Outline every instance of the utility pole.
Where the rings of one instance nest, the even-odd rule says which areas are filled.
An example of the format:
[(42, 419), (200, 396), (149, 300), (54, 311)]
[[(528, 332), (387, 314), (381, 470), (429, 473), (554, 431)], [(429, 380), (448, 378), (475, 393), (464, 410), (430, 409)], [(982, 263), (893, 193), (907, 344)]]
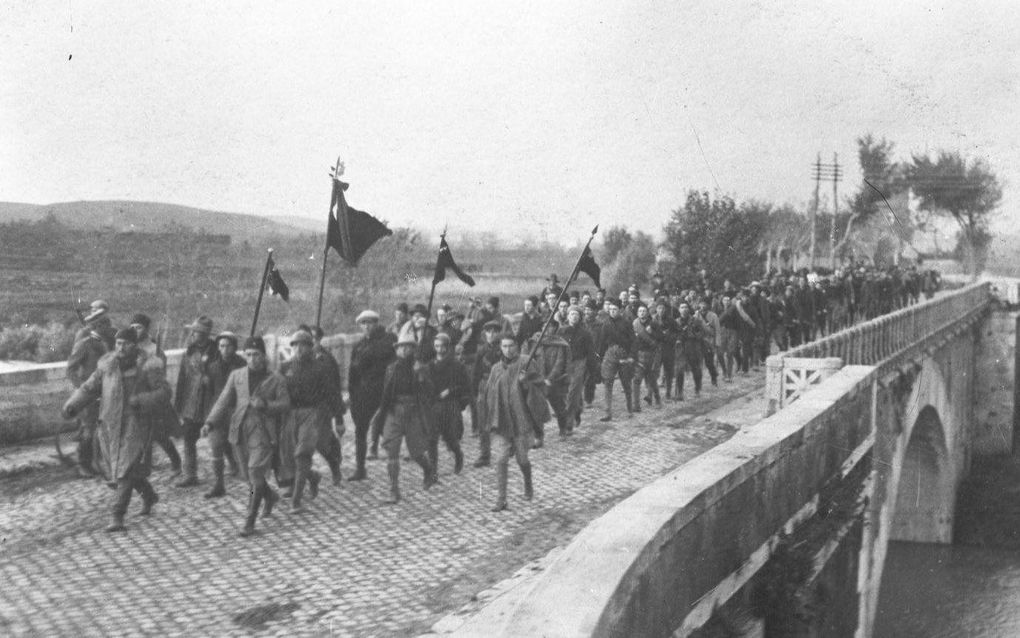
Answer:
[(818, 153), (814, 170), (815, 187), (813, 203), (810, 215), (810, 233), (809, 256), (809, 269), (813, 271), (815, 262), (816, 250), (816, 220), (819, 202), (819, 185), (821, 178), (821, 173), (822, 167), (820, 159), (820, 153)]
[(816, 239), (816, 218), (819, 205), (819, 189), (820, 183), (823, 179), (827, 181), (831, 180), (833, 185), (833, 204), (834, 208), (830, 226), (830, 266), (834, 271), (836, 262), (835, 249), (836, 225), (836, 217), (838, 213), (838, 195), (837, 184), (842, 178), (842, 168), (838, 162), (838, 155), (834, 154), (834, 163), (821, 163), (819, 153), (813, 169), (813, 177), (816, 183), (813, 208), (811, 218), (810, 257), (809, 267), (812, 271), (815, 265)]

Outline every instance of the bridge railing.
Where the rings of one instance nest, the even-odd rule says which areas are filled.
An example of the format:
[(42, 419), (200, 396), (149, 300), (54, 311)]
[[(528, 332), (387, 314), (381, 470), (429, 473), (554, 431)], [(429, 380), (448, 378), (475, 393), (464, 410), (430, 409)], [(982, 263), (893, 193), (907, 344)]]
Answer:
[(988, 309), (991, 299), (989, 283), (976, 283), (920, 303), (769, 357), (766, 362), (766, 403), (764, 416), (768, 416), (798, 398), (811, 387), (829, 376), (844, 365), (876, 365), (903, 351), (933, 338), (943, 338), (946, 332), (967, 327)]

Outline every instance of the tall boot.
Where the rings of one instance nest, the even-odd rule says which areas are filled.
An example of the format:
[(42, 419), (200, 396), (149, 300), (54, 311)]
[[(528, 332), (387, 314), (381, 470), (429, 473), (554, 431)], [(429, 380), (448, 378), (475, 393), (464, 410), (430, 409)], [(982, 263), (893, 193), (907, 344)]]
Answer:
[(296, 473), (295, 481), (293, 489), (292, 501), (292, 505), (291, 509), (292, 513), (302, 513), (306, 511), (302, 504), (302, 499), (304, 488), (308, 478), (308, 470), (304, 465), (299, 463)]
[(627, 407), (628, 416), (635, 412), (640, 412), (639, 406), (636, 406), (637, 401), (630, 392), (625, 392), (625, 399)]
[(263, 489), (259, 488), (252, 491), (250, 495), (245, 525), (239, 534), (242, 537), (249, 537), (255, 534), (255, 522), (259, 512), (263, 499)]
[(204, 495), (205, 499), (216, 498), (225, 496), (224, 477), (225, 463), (224, 459), (213, 459), (213, 471), (215, 479), (214, 485), (210, 491)]
[(507, 500), (508, 466), (508, 462), (501, 462), (497, 464), (496, 472), (497, 478), (497, 500), (491, 511), (498, 512), (508, 509)]
[(426, 455), (421, 455), (414, 459), (422, 469), (424, 474), (423, 483), (423, 488), (426, 490), (430, 489), (432, 486), (438, 482), (437, 474), (434, 466), (430, 462)]
[(194, 486), (199, 484), (197, 476), (197, 441), (191, 440), (191, 437), (186, 435), (184, 441), (184, 457), (183, 461), (184, 479), (175, 485), (181, 488)]
[(428, 442), (427, 459), (431, 468), (431, 472), (433, 483), (438, 482), (438, 451), (439, 441), (438, 436), (432, 436)]
[(337, 457), (332, 455), (326, 459), (331, 473), (332, 484), (338, 488), (341, 484), (343, 479), (340, 468), (341, 460)]
[(366, 464), (366, 460), (368, 443), (367, 438), (368, 433), (365, 431), (363, 436), (361, 431), (356, 431), (355, 440), (355, 452), (356, 468), (355, 473), (348, 477), (348, 481), (358, 481), (367, 479)]
[(532, 469), (530, 462), (519, 465), (523, 475), (524, 483), (524, 496), (525, 500), (532, 500), (533, 496)]
[(479, 427), (479, 458), (473, 463), (473, 467), (478, 468), (485, 467), (490, 464), (491, 454), (491, 433), (487, 427)]
[(464, 455), (459, 443), (454, 443), (452, 447), (453, 447), (453, 453), (455, 458), (454, 475), (458, 474), (462, 471), (464, 462)]
[(390, 459), (387, 463), (387, 467), (390, 483), (390, 498), (385, 502), (389, 504), (397, 504), (401, 500), (401, 496), (399, 488), (399, 481), (400, 463), (399, 459)]
[(630, 394), (627, 398), (629, 412), (637, 413), (641, 413), (640, 401), (641, 397), (640, 393), (641, 381), (641, 376), (636, 376), (631, 383), (632, 389)]
[(612, 386), (611, 380), (604, 383), (604, 395), (605, 415), (599, 420), (603, 422), (607, 422), (612, 420), (612, 403), (613, 399)]

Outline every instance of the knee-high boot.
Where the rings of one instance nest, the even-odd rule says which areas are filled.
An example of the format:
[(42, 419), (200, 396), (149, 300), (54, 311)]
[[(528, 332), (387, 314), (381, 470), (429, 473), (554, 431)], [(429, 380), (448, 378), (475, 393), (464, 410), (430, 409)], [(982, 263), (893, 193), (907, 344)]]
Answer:
[(438, 482), (437, 473), (434, 466), (430, 462), (426, 455), (421, 455), (414, 459), (422, 469), (423, 473), (423, 488), (427, 490)]
[(206, 498), (215, 498), (225, 496), (224, 478), (225, 462), (223, 459), (213, 459), (213, 470), (215, 482), (211, 490), (203, 496)]
[(507, 502), (508, 465), (506, 462), (499, 462), (496, 467), (497, 483), (497, 500), (491, 511), (498, 512), (508, 509)]
[(612, 387), (612, 380), (608, 380), (604, 382), (604, 398), (605, 414), (601, 421), (610, 421), (612, 418), (612, 402), (613, 398)]
[(520, 464), (520, 468), (523, 476), (524, 484), (524, 498), (527, 500), (532, 500), (533, 496), (532, 469), (530, 462)]
[(390, 459), (387, 463), (387, 467), (390, 483), (390, 498), (387, 503), (395, 504), (399, 502), (401, 498), (399, 487), (399, 481), (400, 463), (399, 459)]
[(292, 512), (303, 512), (302, 499), (304, 488), (309, 475), (309, 470), (307, 466), (299, 460), (297, 464), (295, 480), (292, 499)]
[(239, 535), (245, 537), (252, 536), (255, 532), (255, 521), (258, 515), (260, 507), (263, 501), (263, 488), (257, 488), (251, 492), (248, 507), (245, 525)]
[(641, 399), (640, 392), (642, 377), (636, 374), (631, 383), (631, 387), (632, 389), (628, 397), (628, 410), (632, 412), (641, 413), (640, 401)]

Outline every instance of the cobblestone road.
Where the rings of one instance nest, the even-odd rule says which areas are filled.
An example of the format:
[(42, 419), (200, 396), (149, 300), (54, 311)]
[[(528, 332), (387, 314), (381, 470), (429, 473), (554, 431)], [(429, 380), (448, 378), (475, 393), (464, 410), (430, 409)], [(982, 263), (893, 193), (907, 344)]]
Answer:
[[(432, 624), (529, 562), (568, 542), (582, 527), (635, 490), (732, 435), (736, 427), (702, 416), (744, 396), (764, 385), (760, 373), (705, 392), (700, 399), (671, 404), (607, 424), (597, 422), (598, 410), (588, 410), (576, 436), (561, 442), (553, 429), (545, 448), (533, 454), (536, 500), (523, 502), (520, 472), (511, 467), (510, 512), (490, 513), (495, 484), (493, 468), (466, 468), (460, 477), (452, 475), (452, 459), (441, 450), (441, 484), (424, 493), (418, 467), (407, 463), (401, 475), (405, 500), (397, 507), (381, 505), (388, 492), (384, 461), (369, 462), (369, 481), (324, 487), (306, 515), (291, 515), (284, 504), (272, 518), (259, 521), (260, 534), (250, 539), (237, 538), (246, 502), (246, 486), (235, 479), (228, 481), (228, 497), (210, 502), (202, 498), (210, 483), (184, 491), (171, 486), (165, 459), (154, 473), (153, 484), (162, 498), (150, 518), (138, 517), (139, 498), (132, 501), (127, 534), (104, 534), (112, 492), (100, 482), (77, 480), (63, 467), (38, 469), (0, 481), (0, 635), (28, 636), (171, 635), (191, 636), (266, 635), (411, 636), (427, 632)], [(476, 457), (477, 439), (465, 437), (468, 462)], [(345, 475), (350, 472), (351, 435), (345, 437)]]

